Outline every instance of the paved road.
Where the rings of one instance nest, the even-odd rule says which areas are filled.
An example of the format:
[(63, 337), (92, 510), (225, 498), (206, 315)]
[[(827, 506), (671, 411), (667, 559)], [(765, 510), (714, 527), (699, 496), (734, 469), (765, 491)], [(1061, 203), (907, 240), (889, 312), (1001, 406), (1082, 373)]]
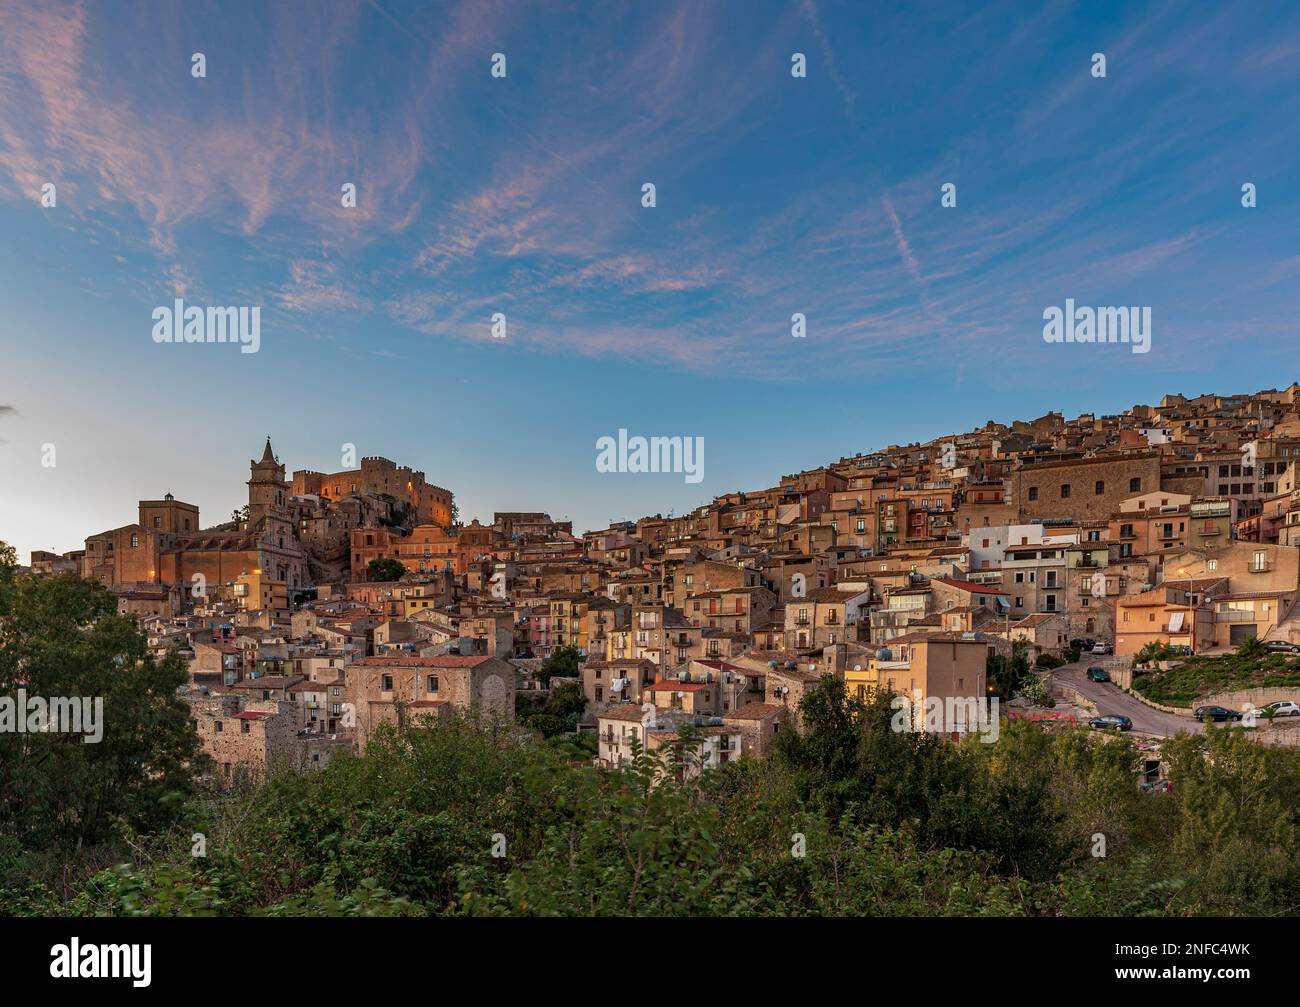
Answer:
[(1100, 714), (1114, 714), (1128, 716), (1132, 721), (1134, 731), (1166, 737), (1171, 737), (1179, 732), (1202, 733), (1205, 726), (1190, 718), (1164, 712), (1148, 707), (1110, 682), (1100, 683), (1086, 679), (1086, 671), (1092, 662), (1085, 660), (1055, 669), (1052, 673), (1054, 680), (1070, 686), (1088, 700), (1095, 704)]

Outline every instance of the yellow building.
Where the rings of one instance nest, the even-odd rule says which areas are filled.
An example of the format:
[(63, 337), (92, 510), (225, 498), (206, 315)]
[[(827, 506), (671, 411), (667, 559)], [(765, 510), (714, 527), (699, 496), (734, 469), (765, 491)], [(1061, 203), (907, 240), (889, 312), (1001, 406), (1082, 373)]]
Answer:
[(244, 611), (269, 611), (273, 616), (288, 617), (290, 611), (287, 582), (270, 578), (260, 567), (239, 573), (234, 583), (233, 594), (239, 605)]

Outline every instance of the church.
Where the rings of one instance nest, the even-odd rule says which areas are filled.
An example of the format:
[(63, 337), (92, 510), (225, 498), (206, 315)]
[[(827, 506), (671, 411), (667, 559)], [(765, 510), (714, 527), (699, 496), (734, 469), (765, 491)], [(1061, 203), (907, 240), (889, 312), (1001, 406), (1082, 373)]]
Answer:
[(197, 506), (177, 500), (168, 492), (162, 500), (140, 500), (137, 522), (86, 538), (82, 574), (116, 590), (177, 587), (189, 606), (198, 598), (218, 598), (234, 594), (236, 581), (242, 576), (255, 576), (290, 591), (308, 586), (306, 558), (293, 521), (285, 466), (276, 459), (269, 437), (260, 460), (251, 462), (248, 485), (248, 517), (232, 530), (202, 530)]

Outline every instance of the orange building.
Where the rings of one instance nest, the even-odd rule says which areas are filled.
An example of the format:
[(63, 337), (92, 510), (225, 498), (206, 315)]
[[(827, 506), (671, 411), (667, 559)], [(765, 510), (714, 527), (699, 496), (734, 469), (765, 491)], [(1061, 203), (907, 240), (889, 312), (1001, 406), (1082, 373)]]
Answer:
[(449, 490), (427, 483), (423, 472), (397, 465), (386, 457), (363, 457), (360, 469), (327, 474), (309, 470), (294, 471), (291, 493), (295, 496), (314, 495), (335, 501), (360, 493), (386, 494), (408, 509), (413, 520), (418, 523), (432, 523), (446, 528), (452, 524), (453, 495)]

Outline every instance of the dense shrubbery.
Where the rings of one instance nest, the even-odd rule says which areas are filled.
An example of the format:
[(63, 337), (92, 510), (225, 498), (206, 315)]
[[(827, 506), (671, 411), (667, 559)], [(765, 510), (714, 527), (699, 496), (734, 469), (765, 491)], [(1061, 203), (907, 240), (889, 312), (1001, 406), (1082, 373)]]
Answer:
[[(647, 764), (608, 773), (574, 761), (571, 741), (462, 718), (374, 739), (363, 758), (344, 754), (316, 773), (277, 772), (264, 784), (230, 796), (191, 801), (189, 818), (152, 836), (131, 835), (130, 865), (94, 871), (92, 863), (68, 889), (41, 883), (44, 862), (11, 845), (0, 847), (0, 909), (11, 914), (495, 915), (739, 914), (836, 915), (1294, 913), (1300, 772), (1295, 752), (1254, 746), (1238, 731), (1218, 731), (1169, 743), (1175, 793), (1144, 795), (1135, 785), (1134, 756), (1124, 740), (1071, 731), (1052, 735), (1024, 723), (1007, 722), (996, 744), (893, 732), (886, 699), (863, 707), (829, 680), (806, 707), (807, 733), (787, 735), (771, 760), (737, 762), (694, 782), (652, 785)], [(190, 856), (194, 831), (207, 837), (207, 857)], [(1107, 858), (1091, 856), (1092, 836), (1106, 835)]]

